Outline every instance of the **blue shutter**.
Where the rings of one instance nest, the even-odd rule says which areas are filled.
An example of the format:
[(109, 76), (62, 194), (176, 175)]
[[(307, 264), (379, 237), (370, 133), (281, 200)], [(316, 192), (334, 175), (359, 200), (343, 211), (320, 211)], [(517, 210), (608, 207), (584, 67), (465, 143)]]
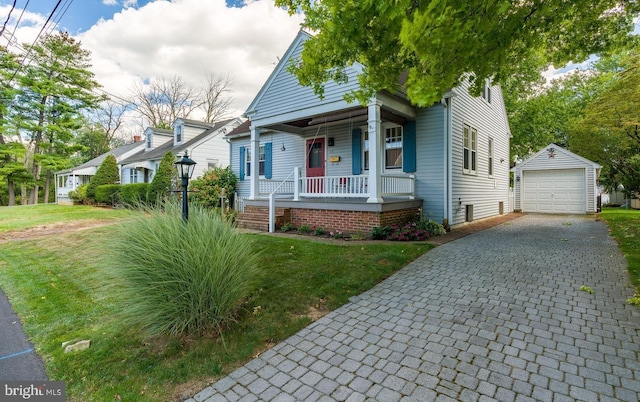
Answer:
[(352, 174), (357, 175), (361, 174), (362, 168), (362, 164), (361, 160), (362, 156), (362, 138), (361, 128), (356, 128), (352, 130)]
[(403, 148), (403, 172), (416, 172), (416, 121), (409, 121), (404, 125), (403, 130), (403, 136), (402, 140)]
[(239, 164), (239, 176), (240, 180), (244, 180), (245, 176), (245, 147), (241, 146), (239, 150), (240, 151)]
[(269, 142), (265, 144), (265, 178), (267, 179), (271, 179), (272, 177), (272, 144), (273, 143)]

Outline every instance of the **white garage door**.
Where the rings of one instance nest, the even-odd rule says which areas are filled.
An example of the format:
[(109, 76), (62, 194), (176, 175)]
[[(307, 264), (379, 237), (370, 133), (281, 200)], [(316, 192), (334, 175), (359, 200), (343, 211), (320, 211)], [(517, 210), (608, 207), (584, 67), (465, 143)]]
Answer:
[(522, 197), (523, 209), (524, 212), (556, 213), (578, 213), (582, 214), (586, 213), (586, 204), (585, 173), (584, 169), (564, 169), (562, 170), (553, 170), (523, 171)]

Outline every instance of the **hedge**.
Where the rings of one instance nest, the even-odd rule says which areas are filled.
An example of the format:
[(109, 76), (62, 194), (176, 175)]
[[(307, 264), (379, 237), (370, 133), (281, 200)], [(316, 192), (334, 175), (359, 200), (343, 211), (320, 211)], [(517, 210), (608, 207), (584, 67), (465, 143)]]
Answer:
[(117, 194), (121, 189), (122, 185), (117, 184), (98, 185), (96, 189), (95, 196), (96, 202), (101, 203), (112, 205), (119, 201), (119, 194)]
[(147, 196), (149, 185), (149, 183), (135, 183), (131, 184), (121, 185), (120, 200), (124, 203), (134, 205), (140, 203), (147, 203)]

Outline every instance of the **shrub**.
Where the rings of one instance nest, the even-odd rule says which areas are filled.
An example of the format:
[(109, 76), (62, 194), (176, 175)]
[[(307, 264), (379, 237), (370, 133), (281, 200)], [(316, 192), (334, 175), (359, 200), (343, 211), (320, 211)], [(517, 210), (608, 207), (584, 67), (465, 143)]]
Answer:
[(446, 231), (443, 225), (435, 221), (430, 219), (426, 219), (422, 218), (417, 223), (417, 228), (425, 230), (432, 236), (436, 236), (443, 235), (447, 232)]
[(317, 236), (321, 236), (325, 234), (325, 230), (319, 227), (314, 227), (314, 235)]
[(281, 231), (285, 232), (289, 231), (294, 230), (294, 227), (292, 223), (289, 222), (284, 224), (280, 227)]
[(300, 233), (307, 234), (311, 232), (311, 228), (307, 224), (303, 224), (298, 228), (298, 232)]
[(146, 195), (146, 199), (153, 202), (157, 201), (161, 201), (165, 199), (171, 190), (177, 174), (174, 164), (175, 158), (171, 152), (166, 152), (162, 158), (152, 181), (148, 187), (148, 194)]
[(77, 187), (75, 191), (70, 191), (68, 194), (71, 199), (75, 202), (82, 203), (86, 203), (87, 201), (87, 194), (86, 196), (88, 184), (86, 184), (78, 187)]
[(101, 185), (96, 188), (96, 193), (95, 198), (96, 202), (101, 203), (112, 205), (119, 201), (119, 197), (117, 193), (121, 190), (121, 185), (117, 184), (109, 184), (105, 185)]
[(225, 168), (215, 168), (205, 171), (202, 176), (190, 182), (190, 189), (195, 192), (189, 196), (193, 201), (209, 207), (219, 207), (224, 209), (225, 206), (221, 204), (220, 200), (223, 196), (230, 200), (234, 193), (238, 178), (233, 172), (229, 166)]
[(390, 227), (386, 226), (382, 227), (379, 227), (375, 226), (372, 232), (372, 239), (377, 240), (386, 240), (389, 236), (391, 234), (392, 230)]
[(212, 332), (219, 333), (225, 322), (233, 318), (242, 300), (248, 296), (254, 285), (254, 280), (258, 275), (257, 262), (251, 239), (238, 233), (219, 215), (197, 205), (191, 206), (189, 222), (185, 223), (182, 218), (180, 206), (175, 203), (167, 202), (162, 210), (154, 209), (120, 226), (114, 238), (114, 265), (121, 280), (121, 299), (126, 300), (127, 306), (123, 311), (125, 322), (143, 328), (150, 335), (179, 335), (202, 334)]
[(134, 205), (143, 204), (147, 203), (147, 195), (148, 191), (149, 183), (134, 183), (130, 184), (126, 184), (121, 186), (120, 200), (124, 203), (130, 205)]
[(95, 175), (91, 178), (87, 188), (86, 195), (88, 199), (95, 199), (96, 194), (96, 190), (99, 185), (110, 184), (116, 184), (120, 182), (119, 170), (117, 165), (117, 161), (114, 155), (107, 155), (98, 169)]

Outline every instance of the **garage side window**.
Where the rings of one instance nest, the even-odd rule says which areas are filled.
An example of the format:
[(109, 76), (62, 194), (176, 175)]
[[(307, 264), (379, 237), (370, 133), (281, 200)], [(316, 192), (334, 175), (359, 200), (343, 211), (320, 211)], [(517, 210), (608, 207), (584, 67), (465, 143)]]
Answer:
[(477, 130), (465, 124), (463, 127), (463, 173), (467, 174), (471, 174), (475, 175), (477, 172)]

